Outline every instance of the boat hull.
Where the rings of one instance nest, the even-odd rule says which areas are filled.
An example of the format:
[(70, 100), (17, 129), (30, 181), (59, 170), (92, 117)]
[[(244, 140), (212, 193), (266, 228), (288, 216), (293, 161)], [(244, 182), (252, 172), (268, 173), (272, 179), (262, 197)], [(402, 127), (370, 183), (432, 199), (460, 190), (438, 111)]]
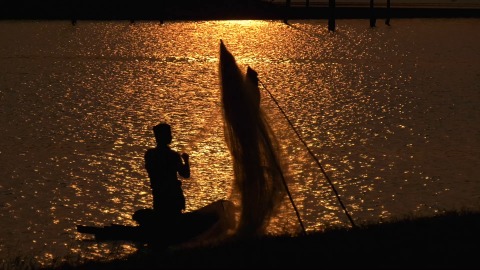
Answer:
[(219, 200), (197, 210), (181, 214), (178, 218), (166, 220), (156, 214), (150, 209), (143, 209), (136, 212), (133, 217), (140, 225), (134, 226), (112, 224), (108, 226), (93, 226), (77, 225), (77, 231), (81, 233), (94, 235), (96, 241), (104, 241), (119, 240), (168, 245), (177, 244), (195, 240), (205, 240), (225, 235), (235, 227), (234, 206), (232, 202), (225, 200)]

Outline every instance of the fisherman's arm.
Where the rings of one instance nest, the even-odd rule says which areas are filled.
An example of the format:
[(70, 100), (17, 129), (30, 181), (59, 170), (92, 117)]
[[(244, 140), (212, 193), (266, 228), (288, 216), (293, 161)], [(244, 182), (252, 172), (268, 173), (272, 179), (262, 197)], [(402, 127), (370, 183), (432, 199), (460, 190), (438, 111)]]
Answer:
[(181, 177), (188, 178), (190, 177), (190, 168), (189, 159), (189, 155), (185, 153), (182, 153), (181, 155), (181, 159), (183, 159), (183, 163), (180, 159), (178, 171)]

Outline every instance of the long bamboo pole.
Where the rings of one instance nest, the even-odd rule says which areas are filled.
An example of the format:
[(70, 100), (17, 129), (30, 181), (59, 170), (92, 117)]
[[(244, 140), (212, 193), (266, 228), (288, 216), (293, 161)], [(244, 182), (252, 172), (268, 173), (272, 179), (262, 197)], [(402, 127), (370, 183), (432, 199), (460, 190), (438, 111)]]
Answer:
[(348, 211), (342, 201), (337, 191), (330, 178), (324, 169), (320, 162), (315, 155), (310, 149), (307, 144), (303, 139), (278, 102), (271, 92), (270, 92), (261, 80), (259, 80), (260, 83), (272, 99), (283, 115), (286, 119), (288, 123), (295, 133), (299, 139), (306, 148), (308, 152), (316, 162), (318, 166), (333, 190), (335, 195), (346, 215), (350, 222), (352, 226), (353, 227), (357, 227)]

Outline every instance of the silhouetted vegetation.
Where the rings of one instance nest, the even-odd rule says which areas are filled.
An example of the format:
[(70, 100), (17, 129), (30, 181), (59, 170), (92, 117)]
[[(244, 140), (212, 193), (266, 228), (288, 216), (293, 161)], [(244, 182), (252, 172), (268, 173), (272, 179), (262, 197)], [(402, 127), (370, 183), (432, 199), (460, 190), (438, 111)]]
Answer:
[(383, 269), (388, 268), (409, 269), (438, 268), (443, 269), (476, 268), (478, 264), (478, 244), (480, 240), (480, 213), (472, 212), (451, 212), (433, 217), (409, 218), (377, 224), (365, 224), (353, 229), (343, 228), (331, 228), (321, 232), (312, 232), (305, 236), (282, 235), (278, 236), (268, 236), (252, 239), (231, 239), (213, 244), (189, 248), (173, 248), (161, 251), (152, 250), (148, 252), (140, 251), (126, 258), (105, 262), (92, 261), (79, 265), (65, 264), (55, 269), (130, 269), (215, 268), (222, 269), (244, 268), (325, 269), (337, 268), (344, 269)]
[[(71, 20), (162, 20), (211, 20), (234, 19), (315, 19), (327, 19), (331, 13), (326, 2), (322, 5), (315, 5), (297, 4), (287, 8), (286, 4), (273, 3), (267, 0), (184, 0), (180, 1), (166, 0), (107, 1), (85, 0), (72, 1), (50, 0), (42, 1), (10, 0), (0, 11), (0, 19)], [(387, 15), (386, 5), (375, 7), (377, 18), (385, 18), (388, 14), (389, 18), (410, 18), (423, 17), (427, 18), (442, 17), (480, 17), (480, 8), (467, 7), (441, 7), (393, 6)], [(335, 10), (336, 19), (347, 18), (369, 18), (371, 13), (368, 6), (355, 6), (337, 3)]]

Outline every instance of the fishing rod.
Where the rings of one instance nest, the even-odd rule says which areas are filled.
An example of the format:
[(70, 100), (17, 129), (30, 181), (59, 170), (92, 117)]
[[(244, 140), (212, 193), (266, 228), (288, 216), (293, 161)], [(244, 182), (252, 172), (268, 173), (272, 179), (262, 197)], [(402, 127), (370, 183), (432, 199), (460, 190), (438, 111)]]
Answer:
[(315, 161), (330, 185), (335, 195), (346, 215), (350, 222), (352, 226), (353, 227), (357, 227), (345, 206), (342, 201), (335, 187), (318, 159), (308, 146), (301, 136), (280, 105), (276, 99), (260, 79), (258, 79), (259, 82), (262, 86), (269, 95), (276, 105), (287, 121), (288, 123), (307, 150), (308, 152), (312, 157)]
[[(283, 173), (280, 166), (276, 160), (275, 163), (275, 164), (277, 168), (280, 172), (281, 178), (287, 194), (291, 202), (295, 212), (300, 225), (302, 229), (303, 235), (307, 235), (305, 227), (302, 220), (299, 212), (295, 204), (292, 196), (290, 192)], [(270, 154), (273, 155), (271, 148), (270, 150)]]
[[(301, 226), (303, 235), (307, 235), (306, 230), (298, 210), (291, 194), (288, 187), (285, 177), (283, 173), (280, 165), (276, 159), (275, 157), (273, 160), (277, 170), (280, 172), (281, 179), (286, 192), (293, 207), (298, 220), (300, 225)], [(258, 89), (258, 81), (259, 83), (258, 75), (254, 70), (249, 67), (248, 67), (246, 76), (249, 77), (249, 71), (254, 71), (250, 75), (254, 76), (254, 80), (256, 80), (256, 84)], [(267, 148), (271, 156), (276, 156), (272, 149), (268, 147)], [(260, 92), (258, 92), (258, 95), (260, 95)]]

